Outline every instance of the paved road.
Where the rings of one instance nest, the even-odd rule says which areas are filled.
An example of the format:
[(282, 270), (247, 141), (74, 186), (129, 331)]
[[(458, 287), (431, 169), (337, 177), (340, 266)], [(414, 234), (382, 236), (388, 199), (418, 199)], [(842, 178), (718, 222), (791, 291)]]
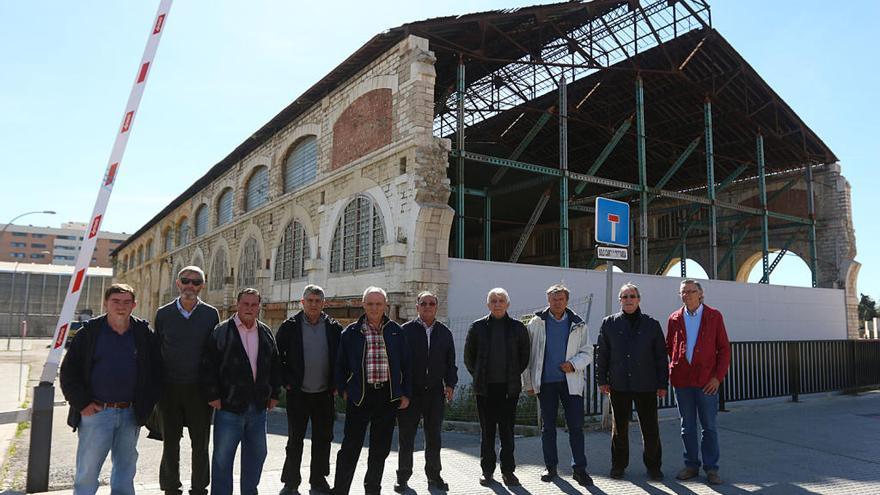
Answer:
[[(517, 472), (524, 487), (509, 491), (501, 485), (490, 488), (479, 487), (478, 436), (466, 433), (444, 432), (443, 475), (450, 484), (452, 494), (548, 494), (571, 493), (614, 494), (808, 494), (880, 494), (880, 391), (856, 396), (831, 395), (807, 397), (800, 403), (777, 402), (732, 406), (732, 411), (721, 415), (719, 423), (722, 446), (721, 474), (729, 483), (712, 488), (701, 481), (676, 482), (673, 475), (681, 466), (677, 422), (671, 416), (661, 420), (666, 482), (649, 482), (640, 460), (640, 437), (635, 426), (632, 435), (632, 461), (625, 480), (612, 480), (607, 475), (610, 468), (609, 433), (595, 432), (587, 434), (588, 461), (597, 485), (587, 491), (573, 483), (568, 469), (563, 469), (563, 478), (554, 484), (544, 484), (537, 479), (542, 469), (540, 438), (518, 437), (516, 446)], [(77, 437), (65, 426), (66, 408), (58, 407), (55, 412), (50, 480), (52, 491), (70, 494)], [(269, 422), (269, 453), (260, 489), (262, 493), (275, 494), (280, 488), (280, 471), (284, 458), (286, 423), (283, 414), (271, 414)], [(162, 445), (141, 436), (137, 481), (138, 494), (160, 493), (158, 485), (158, 468)], [(9, 494), (21, 489), (26, 461), (27, 435), (27, 431), (15, 441), (16, 449), (6, 466)], [(422, 455), (417, 452), (411, 493), (429, 493), (421, 469)], [(393, 451), (388, 460), (383, 485), (385, 493), (392, 493), (396, 455)], [(559, 447), (562, 459), (567, 459), (567, 438), (560, 430)], [(335, 460), (342, 424), (336, 423), (336, 438), (331, 459)], [(353, 493), (360, 493), (361, 468), (357, 473)], [(109, 482), (109, 460), (102, 474), (102, 483)], [(302, 472), (307, 473), (308, 445)], [(6, 393), (8, 386), (0, 381), (0, 393)], [(181, 458), (186, 459), (190, 451), (184, 446)], [(98, 493), (110, 493), (104, 485)]]

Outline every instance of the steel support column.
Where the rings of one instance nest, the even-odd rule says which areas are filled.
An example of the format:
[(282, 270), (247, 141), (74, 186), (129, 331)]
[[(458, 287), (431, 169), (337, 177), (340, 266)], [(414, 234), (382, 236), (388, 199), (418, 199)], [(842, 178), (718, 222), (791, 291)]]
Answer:
[(762, 274), (761, 283), (769, 283), (769, 219), (767, 207), (766, 180), (766, 175), (764, 151), (763, 136), (758, 133), (757, 140), (757, 157), (758, 173), (760, 204), (763, 211), (761, 222), (762, 254)]
[(568, 217), (569, 197), (568, 188), (569, 184), (568, 171), (568, 165), (567, 96), (567, 89), (566, 78), (561, 76), (559, 86), (559, 164), (562, 175), (560, 179), (560, 218), (559, 222), (560, 230), (560, 267), (566, 268), (569, 267), (569, 224)]
[(460, 56), (457, 74), (457, 113), (456, 148), (459, 152), (457, 161), (456, 176), (457, 187), (456, 192), (455, 206), (456, 218), (456, 256), (459, 258), (464, 258), (464, 206), (465, 202), (464, 167), (465, 160), (463, 156), (465, 138), (464, 133), (465, 128), (464, 117), (465, 83), (465, 68), (463, 57)]
[(484, 223), (483, 227), (484, 259), (486, 261), (491, 261), (491, 225), (492, 203), (492, 198), (489, 194), (487, 189), (487, 193), (484, 199)]
[(714, 164), (713, 134), (712, 113), (711, 101), (707, 99), (704, 104), (704, 116), (706, 151), (707, 181), (707, 191), (710, 202), (709, 207), (710, 224), (709, 239), (710, 243), (709, 250), (709, 264), (710, 264), (708, 276), (712, 279), (718, 279), (717, 236), (717, 208), (715, 202), (716, 198), (715, 189)]
[(640, 202), (639, 206), (640, 218), (639, 232), (640, 268), (640, 273), (644, 274), (648, 273), (648, 240), (647, 225), (648, 213), (647, 208), (648, 198), (647, 194), (646, 149), (645, 124), (644, 117), (644, 102), (643, 81), (641, 77), (637, 77), (636, 82), (636, 113), (637, 135), (637, 152), (639, 179), (639, 188)]
[(813, 176), (812, 165), (807, 164), (806, 170), (807, 205), (810, 222), (808, 229), (809, 234), (810, 266), (812, 277), (812, 286), (817, 288), (817, 257), (816, 234), (815, 204), (814, 200), (813, 181)]

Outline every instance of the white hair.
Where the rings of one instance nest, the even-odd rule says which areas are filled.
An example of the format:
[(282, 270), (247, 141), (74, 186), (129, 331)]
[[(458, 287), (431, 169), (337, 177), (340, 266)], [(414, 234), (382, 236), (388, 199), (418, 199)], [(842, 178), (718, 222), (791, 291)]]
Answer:
[(487, 295), (487, 299), (486, 301), (489, 305), (492, 295), (498, 295), (503, 297), (508, 304), (510, 301), (510, 297), (508, 292), (503, 288), (497, 287), (490, 290)]
[(372, 293), (378, 293), (382, 295), (386, 302), (388, 301), (387, 294), (385, 290), (379, 287), (373, 286), (369, 286), (371, 287), (366, 288), (362, 296), (362, 302), (365, 302), (368, 295)]

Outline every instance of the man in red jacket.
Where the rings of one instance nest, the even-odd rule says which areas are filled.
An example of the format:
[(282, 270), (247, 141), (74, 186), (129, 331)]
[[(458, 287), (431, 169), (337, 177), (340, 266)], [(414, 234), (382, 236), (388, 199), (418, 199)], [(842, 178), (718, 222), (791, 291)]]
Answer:
[[(722, 484), (718, 473), (719, 447), (716, 423), (716, 417), (719, 405), (718, 396), (720, 385), (728, 370), (730, 361), (730, 346), (721, 312), (704, 304), (702, 286), (695, 280), (688, 279), (681, 282), (680, 291), (683, 307), (669, 315), (666, 342), (667, 352), (670, 358), (670, 381), (674, 388), (681, 419), (681, 433), (684, 446), (685, 467), (676, 475), (680, 481), (698, 476), (700, 464), (700, 451), (709, 484)], [(702, 440), (700, 443), (696, 425), (698, 417), (702, 428)]]

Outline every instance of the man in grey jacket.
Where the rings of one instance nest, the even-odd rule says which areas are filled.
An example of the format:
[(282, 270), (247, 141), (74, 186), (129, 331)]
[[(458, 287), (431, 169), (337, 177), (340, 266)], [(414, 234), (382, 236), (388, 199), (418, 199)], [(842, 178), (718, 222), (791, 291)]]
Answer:
[(155, 329), (160, 342), (165, 380), (165, 385), (159, 405), (163, 435), (163, 451), (160, 467), (160, 487), (167, 495), (181, 494), (179, 447), (184, 425), (187, 427), (192, 449), (192, 473), (190, 495), (205, 495), (210, 481), (210, 468), (208, 450), (211, 419), (211, 410), (202, 396), (199, 377), (199, 371), (203, 349), (210, 333), (219, 322), (218, 311), (198, 298), (205, 282), (204, 270), (196, 266), (187, 266), (180, 270), (175, 282), (179, 293), (178, 297), (158, 309), (155, 320)]
[(586, 324), (575, 312), (568, 308), (570, 292), (564, 285), (557, 284), (547, 288), (548, 307), (536, 313), (527, 324), (531, 347), (529, 364), (522, 376), (523, 387), (529, 395), (538, 395), (542, 422), (542, 446), (546, 469), (541, 476), (541, 481), (550, 482), (557, 476), (558, 457), (556, 435), (556, 421), (560, 401), (564, 410), (572, 455), (573, 479), (583, 486), (590, 486), (594, 483), (586, 470), (586, 461), (583, 428), (584, 409), (585, 369), (592, 361), (592, 348)]

